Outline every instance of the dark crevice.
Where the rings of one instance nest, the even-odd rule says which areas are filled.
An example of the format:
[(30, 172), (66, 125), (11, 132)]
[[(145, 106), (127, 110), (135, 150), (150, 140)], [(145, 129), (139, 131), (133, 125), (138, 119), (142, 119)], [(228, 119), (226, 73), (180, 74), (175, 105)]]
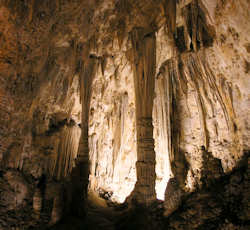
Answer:
[(58, 122), (54, 122), (53, 120), (50, 120), (49, 128), (50, 129), (46, 131), (46, 135), (49, 136), (56, 132), (60, 131), (62, 127), (66, 125), (67, 123), (67, 119), (65, 119)]
[(182, 53), (186, 51), (187, 49), (185, 41), (184, 32), (184, 26), (180, 26), (182, 27), (177, 27), (177, 36), (174, 37), (176, 47), (177, 47), (180, 53)]

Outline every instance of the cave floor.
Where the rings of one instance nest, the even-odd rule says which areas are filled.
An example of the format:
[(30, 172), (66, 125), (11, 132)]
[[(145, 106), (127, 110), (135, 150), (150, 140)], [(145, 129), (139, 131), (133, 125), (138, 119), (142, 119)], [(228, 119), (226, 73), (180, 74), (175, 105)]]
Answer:
[(167, 217), (163, 216), (164, 208), (164, 203), (161, 201), (154, 201), (151, 206), (147, 208), (142, 207), (138, 205), (128, 206), (124, 204), (118, 205), (100, 198), (96, 199), (90, 198), (88, 206), (88, 212), (86, 218), (83, 220), (72, 217), (68, 217), (50, 229), (55, 230), (60, 229), (64, 229), (113, 230), (176, 230), (239, 230), (246, 230), (250, 229), (250, 217), (249, 208), (250, 204), (249, 200), (250, 196), (250, 192), (249, 167), (245, 159), (242, 166), (235, 170), (231, 173), (211, 182), (200, 189), (183, 197), (182, 202), (178, 209)]
[(33, 229), (42, 230), (76, 230), (80, 229), (89, 230), (164, 230), (195, 230), (246, 230), (250, 229), (250, 173), (249, 160), (245, 159), (239, 167), (229, 174), (205, 184), (201, 189), (197, 189), (195, 192), (186, 194), (182, 197), (182, 201), (178, 208), (168, 216), (164, 218), (164, 207), (166, 204), (162, 201), (154, 201), (151, 206), (147, 208), (137, 205), (120, 204), (116, 204), (92, 194), (88, 195), (87, 212), (85, 218), (80, 218), (65, 214), (61, 221), (53, 226), (47, 226), (51, 218), (44, 209), (39, 218), (35, 218), (31, 204), (19, 211), (6, 211), (0, 206), (0, 230), (29, 230)]

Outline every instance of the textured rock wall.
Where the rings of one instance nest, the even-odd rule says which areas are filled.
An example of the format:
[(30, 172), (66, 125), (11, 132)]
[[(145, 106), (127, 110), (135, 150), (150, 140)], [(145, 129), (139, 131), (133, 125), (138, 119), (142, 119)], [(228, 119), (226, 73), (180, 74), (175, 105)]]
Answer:
[[(97, 192), (110, 192), (112, 200), (122, 202), (132, 192), (136, 183), (149, 186), (152, 195), (156, 186), (157, 198), (171, 199), (170, 195), (164, 193), (169, 178), (173, 177), (178, 183), (179, 197), (170, 202), (173, 210), (177, 208), (184, 193), (195, 191), (205, 185), (208, 178), (217, 178), (235, 168), (245, 152), (249, 150), (249, 15), (249, 4), (247, 0), (232, 1), (206, 0), (132, 1), (128, 0), (116, 1), (111, 0), (101, 1), (31, 1), (3, 0), (0, 5), (0, 28), (1, 32), (0, 63), (0, 163), (1, 170), (19, 169), (21, 173), (33, 176), (31, 184), (35, 187), (35, 180), (41, 180), (45, 176), (53, 188), (52, 178), (60, 183), (70, 183), (70, 174), (75, 165), (79, 139), (84, 145), (79, 152), (83, 154), (86, 161), (84, 186), (88, 183), (86, 171), (90, 170), (90, 181), (89, 188)], [(140, 174), (140, 128), (138, 124), (140, 116), (152, 117), (153, 105), (153, 119), (146, 130), (150, 152), (147, 157), (155, 156), (156, 165), (147, 165), (145, 172), (151, 175), (144, 177)], [(52, 197), (44, 198), (48, 205), (48, 213), (52, 213), (54, 203), (55, 210), (52, 219), (57, 220), (61, 213), (60, 198), (54, 192)], [(154, 36), (156, 47), (143, 43)], [(142, 36), (136, 37), (134, 33), (139, 28), (144, 31)], [(79, 175), (72, 182), (77, 190)], [(153, 75), (155, 79), (155, 94), (153, 90)], [(80, 125), (83, 132), (80, 139)], [(141, 80), (134, 83), (133, 78)], [(152, 145), (154, 141), (155, 145), (154, 151)]]
[[(233, 23), (240, 30), (247, 25), (246, 2), (242, 1), (236, 6), (233, 2), (222, 3), (218, 1), (181, 1), (176, 7), (169, 1), (165, 7), (166, 13), (171, 19), (167, 25), (167, 31), (162, 27), (156, 34), (157, 45), (156, 54), (156, 66), (157, 74), (154, 111), (154, 131), (156, 158), (156, 170), (157, 176), (156, 185), (158, 197), (164, 197), (165, 187), (169, 177), (177, 174), (182, 185), (186, 190), (191, 191), (199, 187), (203, 164), (202, 151), (206, 151), (213, 157), (220, 159), (225, 173), (233, 169), (243, 154), (243, 149), (248, 149), (246, 138), (248, 132), (246, 114), (249, 114), (247, 93), (240, 94), (239, 82), (245, 82), (243, 89), (249, 84), (246, 69), (248, 56), (247, 47), (247, 40), (244, 35), (240, 36), (238, 32), (231, 29)], [(229, 35), (226, 39), (233, 46), (237, 46), (236, 51), (240, 49), (242, 56), (233, 52), (226, 54), (225, 45), (221, 45), (221, 34), (224, 30)], [(111, 184), (113, 167), (107, 162), (96, 169), (104, 172), (108, 167), (108, 172), (99, 178), (108, 177)], [(120, 142), (120, 136), (115, 141), (107, 143), (109, 149), (115, 149)], [(129, 58), (129, 39), (125, 48), (122, 42), (122, 49), (128, 50), (126, 57)], [(105, 190), (113, 190), (100, 183), (99, 187)], [(237, 84), (234, 78), (240, 73), (241, 78)], [(106, 150), (108, 156), (113, 156), (112, 150)], [(119, 129), (120, 123), (113, 122)], [(104, 90), (110, 87), (103, 84)], [(242, 116), (236, 115), (243, 110)], [(117, 49), (115, 40), (113, 49)], [(239, 17), (242, 23), (238, 26)], [(219, 13), (222, 8), (224, 13)], [(231, 18), (226, 20), (229, 14)], [(116, 76), (120, 75), (118, 70)], [(131, 159), (129, 164), (133, 164)], [(135, 134), (131, 133), (131, 137)]]
[(96, 191), (101, 190), (113, 192), (113, 197), (115, 201), (123, 202), (133, 189), (136, 179), (135, 164), (136, 160), (135, 129), (135, 109), (134, 96), (133, 77), (131, 67), (127, 65), (128, 61), (125, 57), (121, 55), (116, 58), (107, 57), (106, 66), (102, 75), (101, 65), (93, 84), (93, 90), (91, 102), (89, 128), (90, 156), (91, 165), (90, 174), (90, 188)]

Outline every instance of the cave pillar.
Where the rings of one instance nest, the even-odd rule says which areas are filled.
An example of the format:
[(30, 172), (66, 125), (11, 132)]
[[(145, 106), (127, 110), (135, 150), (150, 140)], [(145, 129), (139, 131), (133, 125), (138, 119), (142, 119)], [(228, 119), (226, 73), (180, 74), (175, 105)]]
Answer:
[(81, 134), (78, 152), (78, 155), (76, 161), (76, 166), (72, 172), (72, 181), (73, 185), (72, 200), (73, 209), (77, 215), (81, 215), (85, 213), (85, 207), (87, 195), (88, 180), (89, 174), (89, 156), (88, 133), (88, 127), (89, 115), (90, 101), (92, 88), (92, 84), (96, 71), (97, 61), (95, 57), (89, 56), (84, 62), (81, 68), (80, 75), (80, 95), (82, 107), (81, 130)]
[(156, 50), (156, 40), (154, 32), (149, 33), (145, 30), (141, 28), (136, 28), (131, 32), (132, 44), (132, 62), (134, 79), (136, 110), (136, 121), (137, 143), (137, 160), (136, 164), (137, 176), (137, 181), (132, 196), (138, 202), (146, 205), (156, 199), (155, 186), (156, 175), (155, 170), (155, 157), (153, 133), (152, 116), (154, 92), (155, 78)]

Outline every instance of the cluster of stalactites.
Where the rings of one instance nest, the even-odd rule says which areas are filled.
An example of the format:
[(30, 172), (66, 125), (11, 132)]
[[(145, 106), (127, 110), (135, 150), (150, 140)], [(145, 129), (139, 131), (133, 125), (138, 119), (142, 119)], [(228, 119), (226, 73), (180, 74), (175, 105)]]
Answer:
[(62, 131), (60, 140), (56, 144), (55, 153), (56, 153), (54, 158), (50, 160), (49, 174), (53, 177), (60, 179), (64, 178), (70, 175), (71, 171), (75, 164), (75, 160), (77, 156), (78, 147), (79, 145), (80, 131), (79, 127), (75, 126), (64, 126)]
[(207, 150), (209, 148), (210, 138), (207, 126), (208, 115), (207, 112), (208, 108), (215, 108), (216, 104), (218, 101), (224, 116), (231, 138), (234, 148), (231, 152), (240, 151), (239, 134), (236, 128), (237, 126), (237, 122), (232, 104), (232, 100), (230, 94), (231, 87), (220, 81), (216, 81), (214, 74), (206, 60), (203, 52), (202, 52), (184, 54), (176, 58), (172, 58), (166, 61), (161, 67), (157, 85), (162, 89), (163, 95), (167, 98), (166, 102), (166, 113), (168, 149), (170, 162), (172, 167), (173, 175), (180, 174), (181, 167), (176, 167), (176, 163), (182, 158), (179, 148), (180, 144), (180, 130), (178, 120), (180, 114), (179, 107), (179, 103), (181, 95), (188, 95), (188, 87), (192, 87), (195, 91), (195, 98), (199, 114), (202, 141), (201, 146)]
[[(213, 27), (208, 24), (206, 19), (206, 15), (205, 15), (203, 6), (201, 2), (197, 0), (188, 1), (184, 4), (185, 1), (181, 2), (182, 1), (170, 0), (163, 1), (163, 6), (166, 18), (166, 25), (169, 37), (173, 39), (176, 49), (181, 53), (187, 51), (197, 51), (203, 47), (208, 47), (212, 45), (215, 34)], [(177, 21), (177, 9), (179, 9), (181, 13), (179, 16), (183, 18), (183, 24), (178, 26)]]

